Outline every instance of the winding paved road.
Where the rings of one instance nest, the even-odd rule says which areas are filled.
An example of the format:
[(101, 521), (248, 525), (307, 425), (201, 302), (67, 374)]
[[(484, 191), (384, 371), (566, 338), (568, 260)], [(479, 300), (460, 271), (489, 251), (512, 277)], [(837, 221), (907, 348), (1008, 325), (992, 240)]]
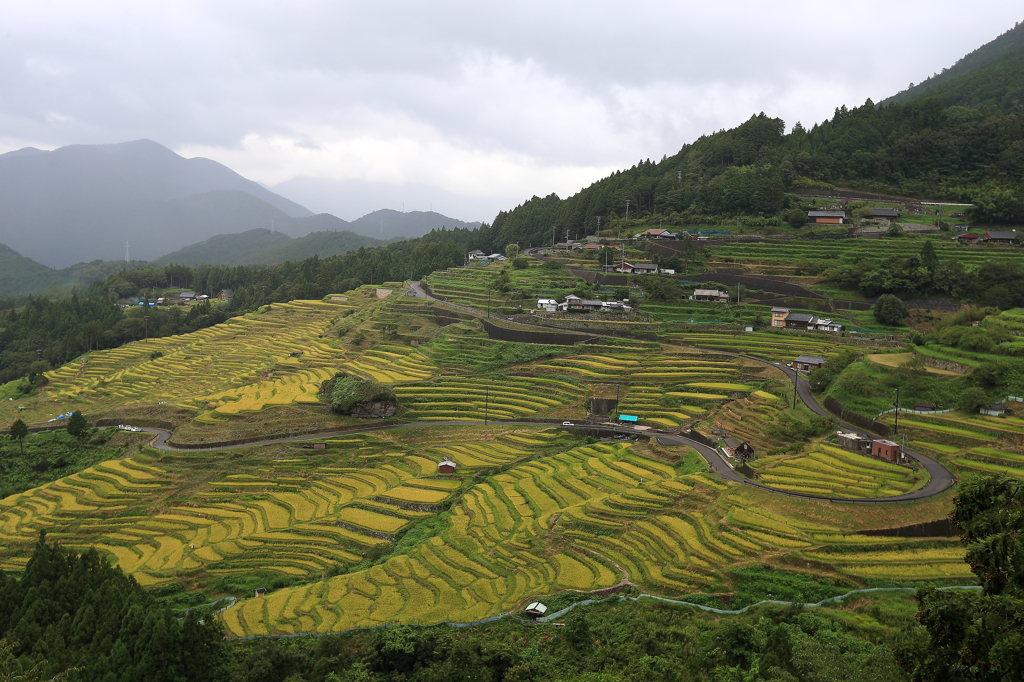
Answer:
[[(956, 480), (952, 473), (935, 460), (905, 447), (903, 451), (927, 470), (930, 476), (928, 482), (919, 489), (902, 495), (884, 498), (836, 498), (804, 494), (766, 486), (752, 481), (738, 474), (718, 450), (683, 436), (652, 430), (644, 433), (651, 434), (663, 445), (686, 445), (698, 452), (718, 475), (725, 479), (778, 494), (810, 500), (861, 504), (884, 504), (922, 500), (944, 492), (955, 484)], [(488, 423), (552, 427), (552, 423), (534, 422), (505, 422), (504, 421), (442, 421), (368, 426), (361, 429), (283, 437), (232, 445), (214, 445), (206, 447), (177, 448), (167, 444), (173, 434), (165, 430), (145, 427), (141, 430), (156, 435), (151, 445), (158, 450), (176, 452), (196, 452), (235, 449), (342, 436), (381, 430), (476, 425)], [(833, 416), (822, 408), (811, 393), (808, 383), (801, 379), (796, 371), (784, 365), (742, 354), (694, 347), (698, 350), (736, 357), (761, 363), (778, 369), (797, 383), (797, 392), (804, 404), (815, 414), (828, 417)], [(418, 281), (410, 284), (417, 297), (439, 301), (421, 289)], [(477, 310), (446, 302), (438, 301), (478, 316), (484, 314)], [(872, 435), (851, 425), (840, 422), (841, 427), (867, 437)], [(642, 433), (631, 429), (615, 428), (617, 432), (630, 435), (638, 435)], [(550, 328), (519, 323), (549, 332)]]

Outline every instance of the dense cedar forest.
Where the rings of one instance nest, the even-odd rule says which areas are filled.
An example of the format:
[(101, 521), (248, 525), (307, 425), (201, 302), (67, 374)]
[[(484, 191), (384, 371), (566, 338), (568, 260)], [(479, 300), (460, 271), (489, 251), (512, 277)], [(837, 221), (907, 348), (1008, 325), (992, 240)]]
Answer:
[(664, 221), (664, 225), (714, 225), (726, 220), (756, 226), (780, 225), (794, 198), (789, 192), (801, 188), (836, 186), (921, 198), (975, 203), (971, 217), (977, 223), (1019, 223), (1024, 217), (1024, 110), (1019, 104), (1010, 109), (947, 107), (931, 99), (877, 107), (870, 101), (857, 108), (838, 107), (833, 118), (807, 129), (798, 122), (787, 135), (784, 121), (760, 113), (735, 129), (706, 136), (659, 162), (643, 161), (628, 170), (617, 172), (563, 201), (553, 194), (543, 198), (534, 197), (512, 211), (499, 213), (492, 226), (496, 243), (521, 242), (550, 245), (553, 231), (561, 238), (565, 229), (582, 234), (596, 232), (597, 216), (604, 216), (603, 224), (624, 216), (628, 199), (631, 219)]
[[(967, 559), (981, 584), (981, 592), (918, 589), (916, 616), (901, 599), (876, 602), (865, 613), (821, 611), (796, 605), (763, 607), (747, 614), (724, 617), (646, 600), (629, 604), (613, 600), (572, 611), (561, 626), (537, 625), (513, 618), (474, 628), (400, 626), (334, 636), (227, 643), (210, 609), (192, 610), (181, 621), (118, 568), (111, 568), (93, 549), (79, 555), (41, 538), (23, 574), (18, 579), (0, 573), (0, 674), (4, 679), (43, 680), (70, 671), (68, 679), (106, 682), (133, 681), (288, 682), (501, 680), (762, 681), (814, 682), (833, 679), (978, 681), (1020, 680), (1020, 652), (1024, 646), (1024, 506), (1024, 484), (1011, 478), (971, 476), (962, 483), (952, 516), (968, 549)], [(787, 575), (797, 579), (784, 599), (814, 597), (815, 584), (797, 574), (773, 576), (750, 568), (752, 580), (772, 580), (777, 592), (785, 588)]]
[(192, 611), (180, 621), (120, 569), (111, 567), (93, 548), (79, 555), (41, 537), (24, 572), (18, 580), (0, 573), (0, 633), (6, 646), (0, 647), (0, 672), (6, 680), (48, 679), (63, 671), (74, 670), (71, 679), (94, 682), (134, 682), (144, 680), (156, 682), (204, 682), (225, 679), (225, 659), (221, 627), (206, 611)]

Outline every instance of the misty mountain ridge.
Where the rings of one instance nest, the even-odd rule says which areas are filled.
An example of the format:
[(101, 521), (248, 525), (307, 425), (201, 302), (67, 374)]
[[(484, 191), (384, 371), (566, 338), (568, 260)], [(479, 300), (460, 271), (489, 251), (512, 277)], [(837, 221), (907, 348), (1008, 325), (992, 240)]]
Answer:
[(150, 140), (108, 145), (70, 145), (50, 152), (28, 148), (0, 155), (0, 242), (41, 263), (58, 267), (96, 259), (113, 260), (124, 254), (126, 240), (131, 246), (131, 256), (147, 260), (215, 234), (269, 226), (276, 221), (286, 230), (303, 230), (290, 222), (313, 216), (311, 211), (266, 189), (218, 163), (204, 158), (186, 159)]
[[(49, 152), (29, 147), (0, 155), (0, 240), (23, 256), (50, 267), (64, 267), (83, 261), (123, 259), (127, 241), (132, 259), (152, 260), (219, 235), (267, 228), (297, 238), (315, 232), (348, 230), (379, 240), (382, 218), (385, 230), (384, 239), (416, 237), (441, 227), (475, 227), (480, 223), (469, 223), (430, 212), (387, 211), (363, 217), (351, 224), (330, 214), (317, 214), (214, 161), (203, 158), (186, 159), (150, 139), (117, 144), (97, 145), (69, 145)], [(331, 244), (324, 247), (333, 251), (345, 245)]]
[(157, 266), (172, 264), (190, 265), (268, 265), (291, 261), (300, 261), (312, 256), (327, 257), (344, 254), (362, 247), (378, 246), (388, 242), (347, 231), (316, 231), (297, 238), (263, 228), (258, 228), (239, 233), (218, 235), (202, 242), (194, 244), (156, 259), (150, 265)]
[(39, 294), (57, 296), (65, 294), (72, 288), (78, 286), (86, 286), (92, 282), (102, 280), (123, 269), (134, 269), (143, 267), (147, 264), (142, 261), (96, 261), (81, 263), (62, 269), (54, 269), (26, 257), (5, 245), (0, 243), (0, 296), (12, 296), (30, 294)]
[(939, 100), (946, 106), (975, 106), (986, 104), (1005, 110), (1019, 103), (1024, 96), (1024, 26), (1018, 22), (1015, 26), (996, 38), (966, 55), (950, 67), (944, 69), (921, 82), (883, 100), (880, 104), (903, 103), (927, 97)]
[[(270, 187), (273, 191), (317, 212), (326, 212), (353, 221), (380, 208), (385, 207), (408, 213), (420, 212), (471, 217), (489, 223), (501, 208), (518, 203), (519, 199), (516, 195), (480, 197), (456, 194), (439, 186), (412, 182), (398, 184), (357, 179), (340, 180), (299, 176)], [(420, 236), (410, 233), (388, 235), (385, 223), (385, 237), (404, 236)]]
[(403, 212), (390, 209), (380, 209), (351, 222), (348, 228), (354, 232), (379, 239), (412, 238), (422, 236), (433, 230), (445, 228), (450, 229), (460, 228), (465, 229), (474, 229), (480, 226), (481, 222), (467, 222), (445, 216), (434, 211), (417, 211)]

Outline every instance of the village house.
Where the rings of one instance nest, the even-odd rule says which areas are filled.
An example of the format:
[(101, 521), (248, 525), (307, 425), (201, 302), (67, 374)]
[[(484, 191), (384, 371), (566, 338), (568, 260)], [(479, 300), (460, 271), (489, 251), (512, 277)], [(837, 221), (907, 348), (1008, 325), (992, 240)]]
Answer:
[(855, 433), (845, 433), (837, 430), (837, 439), (840, 447), (851, 452), (875, 457), (896, 463), (900, 462), (903, 458), (902, 448), (899, 444), (889, 440), (878, 438), (870, 438), (861, 436)]
[(556, 312), (558, 304), (557, 300), (551, 299), (538, 299), (537, 304), (537, 309), (541, 309), (550, 312)]
[(732, 438), (725, 438), (723, 450), (727, 456), (740, 459), (748, 459), (754, 457), (754, 449), (748, 443), (739, 441)]
[(990, 243), (1013, 244), (1018, 235), (1016, 231), (989, 231), (985, 233), (983, 237), (984, 241)]
[(871, 454), (871, 449), (872, 439), (862, 437), (854, 432), (846, 433), (837, 430), (837, 438), (839, 446), (844, 449), (855, 453), (869, 455)]
[(678, 238), (678, 234), (662, 228), (652, 228), (639, 233), (633, 238), (638, 239), (646, 238), (650, 239), (674, 239)]
[(898, 213), (897, 209), (872, 207), (870, 210), (871, 212), (869, 217), (878, 219), (895, 220), (898, 218)]
[(571, 295), (566, 297), (566, 301), (559, 305), (559, 309), (569, 311), (581, 311), (585, 312), (590, 311), (601, 311), (604, 306), (604, 302), (599, 300), (587, 300)]
[(658, 266), (655, 264), (642, 263), (634, 265), (632, 270), (633, 274), (657, 274), (658, 270)]
[(187, 290), (179, 293), (178, 298), (179, 301), (194, 301), (196, 298), (196, 294), (192, 291)]
[(627, 262), (621, 262), (617, 264), (602, 266), (602, 272), (616, 272), (624, 274), (631, 274), (633, 271), (633, 265)]
[(965, 233), (956, 236), (955, 239), (960, 243), (974, 244), (978, 241), (979, 237), (972, 233)]
[(902, 454), (900, 445), (892, 441), (881, 439), (872, 440), (871, 453), (872, 456), (892, 462), (898, 462)]
[(817, 318), (817, 317), (811, 314), (803, 313), (796, 313), (790, 312), (785, 319), (785, 327), (799, 327), (807, 329), (812, 328)]
[(729, 293), (718, 290), (702, 289), (695, 289), (694, 293), (689, 298), (689, 300), (700, 301), (708, 301), (726, 303), (731, 299)]
[(814, 330), (833, 332), (839, 332), (843, 330), (843, 325), (832, 321), (831, 319), (823, 318), (814, 321), (813, 326)]
[(774, 307), (771, 309), (772, 319), (772, 327), (785, 327), (787, 318), (790, 313), (790, 309), (783, 307)]
[(988, 407), (979, 409), (979, 412), (986, 415), (999, 417), (1001, 416), (1005, 416), (1008, 410), (1004, 404), (993, 404)]
[(807, 214), (807, 222), (818, 224), (841, 224), (845, 221), (846, 216), (844, 211), (809, 211)]
[(817, 356), (812, 356), (800, 355), (788, 365), (792, 368), (802, 372), (809, 372), (819, 368), (825, 363), (825, 359)]

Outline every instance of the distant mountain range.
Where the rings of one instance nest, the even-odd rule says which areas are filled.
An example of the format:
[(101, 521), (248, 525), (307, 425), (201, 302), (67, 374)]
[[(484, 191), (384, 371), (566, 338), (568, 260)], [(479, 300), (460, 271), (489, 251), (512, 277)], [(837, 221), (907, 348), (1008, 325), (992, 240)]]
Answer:
[(210, 264), (237, 265), (266, 265), (288, 261), (298, 261), (313, 256), (326, 257), (340, 255), (362, 247), (378, 246), (388, 242), (347, 231), (320, 231), (310, 233), (302, 237), (292, 238), (285, 234), (261, 228), (233, 234), (218, 235), (207, 240), (184, 248), (155, 260), (151, 264), (155, 266), (173, 264), (193, 265)]
[(347, 230), (380, 239), (407, 238), (415, 238), (428, 233), (432, 230), (444, 228), (451, 229), (459, 228), (474, 229), (480, 226), (481, 222), (466, 222), (448, 217), (432, 211), (411, 211), (405, 213), (389, 209), (381, 209), (368, 214), (348, 224)]
[(133, 269), (145, 266), (145, 261), (96, 261), (81, 263), (62, 269), (54, 269), (21, 255), (7, 246), (0, 244), (0, 296), (8, 296), (39, 293), (57, 295), (66, 294), (71, 287), (87, 285), (93, 281), (105, 279), (109, 276), (123, 269)]
[(219, 235), (262, 229), (300, 238), (314, 232), (349, 230), (378, 240), (383, 218), (386, 238), (421, 236), (436, 227), (474, 227), (480, 223), (467, 223), (434, 213), (386, 211), (371, 214), (350, 224), (329, 214), (319, 215), (216, 162), (202, 158), (186, 159), (153, 141), (143, 140), (109, 145), (72, 145), (49, 151), (27, 148), (0, 155), (0, 241), (21, 255), (48, 266), (62, 268), (78, 262), (98, 260), (112, 261), (123, 257), (126, 241), (133, 259), (150, 260)]
[[(497, 213), (499, 209), (519, 203), (519, 197), (513, 195), (477, 197), (456, 194), (437, 186), (418, 183), (393, 184), (382, 182), (353, 179), (339, 180), (301, 176), (273, 185), (270, 189), (280, 195), (312, 209), (316, 212), (326, 212), (350, 220), (384, 207), (406, 211), (441, 212), (456, 213), (465, 217), (473, 217), (489, 222)], [(420, 236), (408, 234), (389, 234), (385, 223), (385, 238), (400, 236)], [(446, 207), (459, 206), (457, 212)]]

